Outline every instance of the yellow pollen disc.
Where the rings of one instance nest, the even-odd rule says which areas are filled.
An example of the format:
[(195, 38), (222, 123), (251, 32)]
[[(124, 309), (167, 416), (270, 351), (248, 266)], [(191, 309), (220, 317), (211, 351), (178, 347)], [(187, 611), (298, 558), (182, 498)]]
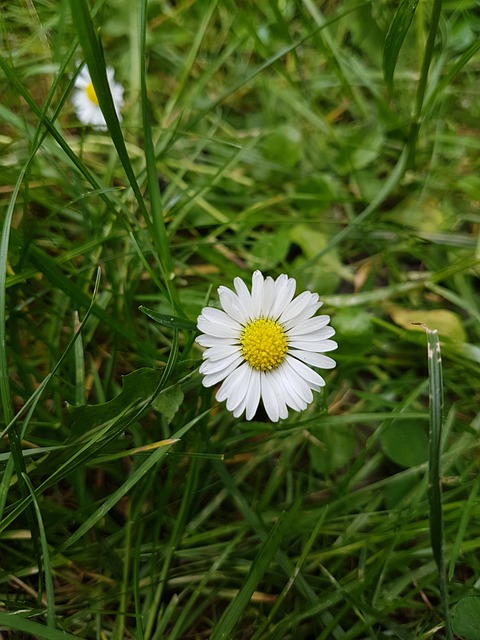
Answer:
[(85, 88), (85, 92), (87, 96), (90, 101), (91, 102), (97, 106), (99, 106), (99, 104), (97, 96), (95, 90), (93, 86), (93, 83), (91, 83)]
[(240, 341), (243, 356), (248, 364), (254, 369), (258, 371), (267, 371), (277, 368), (283, 361), (287, 353), (288, 345), (286, 334), (281, 325), (273, 320), (264, 318), (260, 318), (253, 321), (246, 326), (241, 334)]

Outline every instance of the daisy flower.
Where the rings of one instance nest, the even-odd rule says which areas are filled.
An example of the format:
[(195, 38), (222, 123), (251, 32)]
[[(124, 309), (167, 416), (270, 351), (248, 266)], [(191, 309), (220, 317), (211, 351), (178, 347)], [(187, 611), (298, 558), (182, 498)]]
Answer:
[(215, 397), (219, 401), (226, 401), (227, 408), (237, 418), (245, 411), (247, 421), (253, 419), (261, 399), (268, 416), (274, 422), (287, 417), (288, 407), (301, 412), (313, 399), (312, 390), (319, 391), (326, 381), (310, 367), (328, 369), (335, 367), (335, 361), (324, 353), (337, 348), (337, 343), (329, 339), (336, 333), (329, 325), (329, 315), (313, 316), (322, 305), (317, 294), (306, 291), (295, 297), (296, 281), (284, 274), (274, 280), (270, 277), (265, 278), (260, 271), (254, 271), (251, 292), (240, 278), (234, 278), (235, 292), (223, 286), (218, 289), (219, 299), (223, 310), (209, 307), (203, 308), (196, 325), (202, 334), (195, 339), (205, 350), (200, 371), (203, 375), (203, 386), (209, 387), (222, 382)]
[[(106, 130), (106, 124), (104, 116), (99, 105), (98, 99), (88, 70), (85, 65), (76, 78), (73, 91), (72, 100), (78, 119), (85, 125), (92, 125), (95, 129)], [(114, 80), (114, 69), (107, 66), (107, 78), (116, 112), (120, 122), (121, 118), (120, 110), (123, 104), (123, 98), (124, 90), (123, 86)]]

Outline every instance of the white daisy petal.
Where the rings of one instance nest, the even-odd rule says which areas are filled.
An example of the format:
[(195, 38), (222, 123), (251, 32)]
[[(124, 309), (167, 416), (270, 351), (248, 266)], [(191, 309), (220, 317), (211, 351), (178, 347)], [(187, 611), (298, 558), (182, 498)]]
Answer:
[[(320, 315), (322, 316), (317, 316), (304, 321), (297, 324), (288, 331), (289, 336), (298, 336), (308, 334), (319, 331), (327, 326), (330, 321), (330, 316), (326, 315)], [(334, 332), (333, 328), (329, 328), (333, 331)]]
[(273, 279), (269, 276), (265, 279), (263, 293), (263, 297), (262, 312), (265, 317), (270, 317), (273, 304), (275, 303), (276, 294), (275, 287), (275, 283)]
[(243, 325), (248, 321), (248, 316), (247, 311), (243, 306), (238, 296), (230, 290), (222, 286), (218, 288), (218, 292), (221, 305), (227, 314), (238, 322)]
[(225, 312), (215, 308), (209, 307), (203, 309), (201, 316), (205, 319), (210, 322), (219, 324), (223, 326), (231, 328), (234, 332), (235, 331), (241, 332), (241, 325), (237, 321), (232, 318)]
[(75, 87), (81, 88), (85, 88), (91, 82), (90, 75), (86, 66), (84, 65), (81, 69), (75, 80)]
[(203, 354), (203, 358), (211, 360), (213, 362), (227, 358), (234, 354), (240, 355), (241, 351), (239, 345), (227, 345), (219, 344), (214, 347), (207, 348)]
[(311, 387), (304, 377), (298, 373), (295, 369), (291, 368), (287, 362), (284, 363), (285, 385), (288, 381), (288, 388), (290, 393), (300, 399), (306, 406), (312, 402), (313, 398)]
[(287, 405), (285, 399), (281, 393), (281, 388), (278, 383), (275, 377), (269, 376), (274, 392), (278, 395), (276, 396), (279, 412), (279, 419), (286, 419), (288, 416), (288, 410)]
[(325, 380), (315, 371), (299, 360), (288, 355), (286, 356), (285, 365), (287, 365), (297, 373), (302, 379), (306, 381), (310, 388), (316, 391), (319, 391), (321, 387), (325, 386)]
[(242, 369), (238, 376), (238, 384), (233, 388), (226, 402), (227, 409), (233, 413), (235, 417), (240, 416), (245, 405), (248, 388), (248, 384), (251, 373), (251, 369), (249, 367)]
[(327, 352), (333, 350), (337, 348), (337, 343), (331, 340), (316, 339), (308, 337), (308, 339), (303, 339), (289, 340), (289, 347), (304, 350), (315, 352)]
[[(264, 385), (270, 387), (269, 393), (271, 393), (276, 404), (275, 413), (278, 417), (273, 421), (278, 421), (278, 419), (284, 419), (288, 417), (288, 410), (284, 395), (282, 393), (282, 387), (279, 383), (277, 377), (271, 373), (262, 375), (262, 381)], [(265, 410), (271, 419), (273, 419), (264, 401)]]
[[(298, 305), (296, 309), (291, 308), (288, 312), (289, 317), (286, 319), (281, 317), (280, 320), (287, 331), (288, 330), (310, 319), (316, 313), (323, 303), (319, 302), (314, 298), (309, 299), (304, 299), (305, 304), (300, 310)], [(294, 310), (297, 313), (293, 314)], [(292, 306), (293, 304), (295, 301), (292, 302)]]
[[(230, 407), (227, 400), (227, 408), (232, 411), (234, 417), (238, 417), (245, 411), (247, 403), (250, 399), (250, 390), (252, 378), (254, 373), (256, 373), (252, 368), (248, 368), (244, 378), (242, 382), (242, 386), (244, 389), (244, 393), (239, 394), (235, 402), (235, 406), (232, 404)], [(258, 407), (258, 400), (257, 405)]]
[(208, 373), (204, 372), (199, 370), (203, 374), (203, 378), (202, 382), (205, 387), (209, 387), (214, 385), (222, 381), (238, 368), (238, 363), (231, 363), (223, 368), (223, 369)]
[(263, 276), (260, 271), (256, 270), (253, 274), (252, 279), (252, 290), (251, 294), (252, 302), (253, 317), (261, 317), (263, 314), (263, 304), (264, 280)]
[(199, 369), (200, 373), (207, 375), (212, 375), (231, 367), (235, 368), (241, 364), (243, 360), (243, 358), (240, 353), (236, 353), (232, 355), (218, 360), (205, 359)]
[(223, 338), (238, 338), (239, 332), (234, 329), (230, 326), (226, 326), (223, 324), (218, 322), (214, 322), (210, 320), (203, 315), (200, 315), (197, 320), (197, 326), (204, 334), (216, 337)]
[(275, 292), (276, 298), (272, 307), (271, 313), (271, 317), (276, 320), (288, 305), (294, 296), (296, 283), (294, 279), (288, 278), (284, 273), (275, 280)]
[(245, 310), (246, 315), (249, 320), (253, 317), (253, 308), (251, 295), (246, 285), (241, 278), (236, 277), (234, 280), (234, 286), (241, 304)]
[(279, 318), (279, 321), (283, 323), (288, 322), (292, 318), (294, 318), (300, 313), (312, 302), (317, 302), (318, 296), (307, 291), (305, 291), (293, 299), (284, 309)]
[(221, 402), (227, 399), (233, 392), (238, 391), (245, 391), (245, 389), (240, 389), (240, 386), (238, 382), (243, 376), (244, 370), (248, 368), (248, 364), (245, 362), (235, 371), (235, 375), (230, 374), (230, 375), (226, 377), (218, 391), (216, 395), (216, 399)]
[(286, 404), (296, 411), (301, 411), (305, 409), (308, 403), (300, 395), (297, 390), (297, 386), (292, 379), (292, 375), (291, 375), (284, 363), (272, 373), (276, 378), (279, 385), (284, 396)]
[(246, 406), (246, 420), (251, 420), (254, 416), (257, 410), (259, 403), (261, 395), (261, 384), (260, 382), (261, 374), (255, 370), (252, 370), (252, 374), (250, 380), (249, 388), (247, 389)]
[(325, 369), (335, 368), (336, 362), (331, 358), (322, 354), (299, 350), (292, 350), (288, 353), (293, 357), (298, 359), (307, 364), (317, 367)]
[(280, 414), (280, 409), (278, 401), (278, 397), (272, 384), (272, 377), (267, 374), (263, 373), (260, 378), (261, 384), (261, 394), (264, 407), (267, 414), (273, 422), (278, 422)]
[(247, 366), (241, 365), (234, 373), (227, 377), (217, 393), (216, 398), (218, 401), (227, 400), (227, 409), (234, 411), (245, 399), (248, 387), (248, 381), (251, 371), (251, 369)]
[(206, 347), (211, 348), (221, 347), (230, 345), (232, 346), (238, 343), (238, 336), (231, 336), (229, 339), (202, 334), (196, 337), (195, 341), (202, 346)]
[(203, 362), (200, 368), (204, 386), (212, 386), (221, 383), (216, 395), (218, 402), (226, 401), (227, 408), (237, 419), (244, 413), (247, 420), (253, 419), (261, 401), (272, 423), (288, 417), (288, 407), (296, 411), (303, 411), (313, 400), (312, 391), (319, 391), (326, 382), (312, 367), (327, 369), (335, 367), (335, 360), (323, 354), (336, 348), (338, 344), (330, 339), (336, 332), (329, 324), (330, 316), (313, 316), (322, 305), (317, 294), (306, 291), (295, 297), (295, 280), (282, 274), (275, 281), (269, 276), (265, 278), (259, 270), (252, 274), (251, 293), (242, 279), (234, 278), (235, 291), (219, 286), (218, 293), (222, 309), (205, 308), (197, 319), (197, 326), (201, 333), (195, 341), (203, 347)]
[(338, 345), (336, 341), (330, 340), (323, 340), (321, 344), (322, 348), (321, 351), (324, 352), (332, 351), (337, 349)]

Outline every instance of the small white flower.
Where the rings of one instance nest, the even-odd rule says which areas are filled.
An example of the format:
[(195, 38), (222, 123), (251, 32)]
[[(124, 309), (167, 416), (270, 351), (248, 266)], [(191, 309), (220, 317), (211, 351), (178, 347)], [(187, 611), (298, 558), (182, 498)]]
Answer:
[[(106, 130), (106, 124), (104, 116), (100, 108), (97, 96), (88, 70), (85, 65), (78, 75), (75, 80), (74, 90), (71, 98), (78, 118), (84, 125), (92, 125), (95, 129)], [(108, 66), (107, 71), (107, 78), (116, 112), (121, 122), (121, 115), (120, 110), (123, 104), (123, 98), (124, 90), (123, 86), (114, 80), (114, 69)]]
[(227, 408), (237, 418), (245, 411), (247, 420), (251, 420), (255, 414), (261, 398), (267, 414), (273, 423), (288, 416), (287, 406), (297, 411), (304, 410), (313, 399), (312, 390), (319, 391), (326, 382), (311, 366), (326, 369), (335, 368), (335, 361), (322, 353), (337, 349), (337, 343), (329, 339), (336, 333), (328, 324), (331, 318), (327, 315), (313, 316), (322, 305), (317, 294), (306, 291), (294, 298), (296, 281), (283, 273), (275, 281), (270, 277), (264, 278), (260, 271), (254, 271), (251, 292), (240, 278), (234, 278), (235, 292), (221, 285), (218, 290), (222, 310), (209, 307), (203, 309), (197, 321), (197, 325), (202, 334), (195, 340), (205, 348), (200, 371), (203, 375), (203, 386), (209, 387), (223, 381), (216, 395), (218, 401), (226, 401)]

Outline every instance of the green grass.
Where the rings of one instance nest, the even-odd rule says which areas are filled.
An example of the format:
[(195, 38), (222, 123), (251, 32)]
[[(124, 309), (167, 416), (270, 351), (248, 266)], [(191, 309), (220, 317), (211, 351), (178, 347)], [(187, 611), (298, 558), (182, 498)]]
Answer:
[[(2, 449), (0, 455), (0, 630), (10, 637), (169, 640), (196, 638), (260, 640), (473, 639), (480, 615), (479, 408), (480, 340), (479, 20), (476, 1), (328, 2), (140, 1), (45, 0), (4, 4), (1, 15), (0, 196), (3, 229), (0, 250), (0, 380)], [(337, 367), (326, 374), (327, 385), (306, 411), (279, 423), (235, 419), (201, 384), (194, 323), (203, 306), (217, 303), (216, 289), (239, 276), (249, 281), (254, 269), (296, 277), (298, 288), (319, 292), (338, 335)], [(87, 61), (109, 128), (99, 132), (78, 123), (70, 99), (75, 72), (82, 60)], [(113, 66), (127, 97), (119, 124), (107, 88), (105, 65)]]

